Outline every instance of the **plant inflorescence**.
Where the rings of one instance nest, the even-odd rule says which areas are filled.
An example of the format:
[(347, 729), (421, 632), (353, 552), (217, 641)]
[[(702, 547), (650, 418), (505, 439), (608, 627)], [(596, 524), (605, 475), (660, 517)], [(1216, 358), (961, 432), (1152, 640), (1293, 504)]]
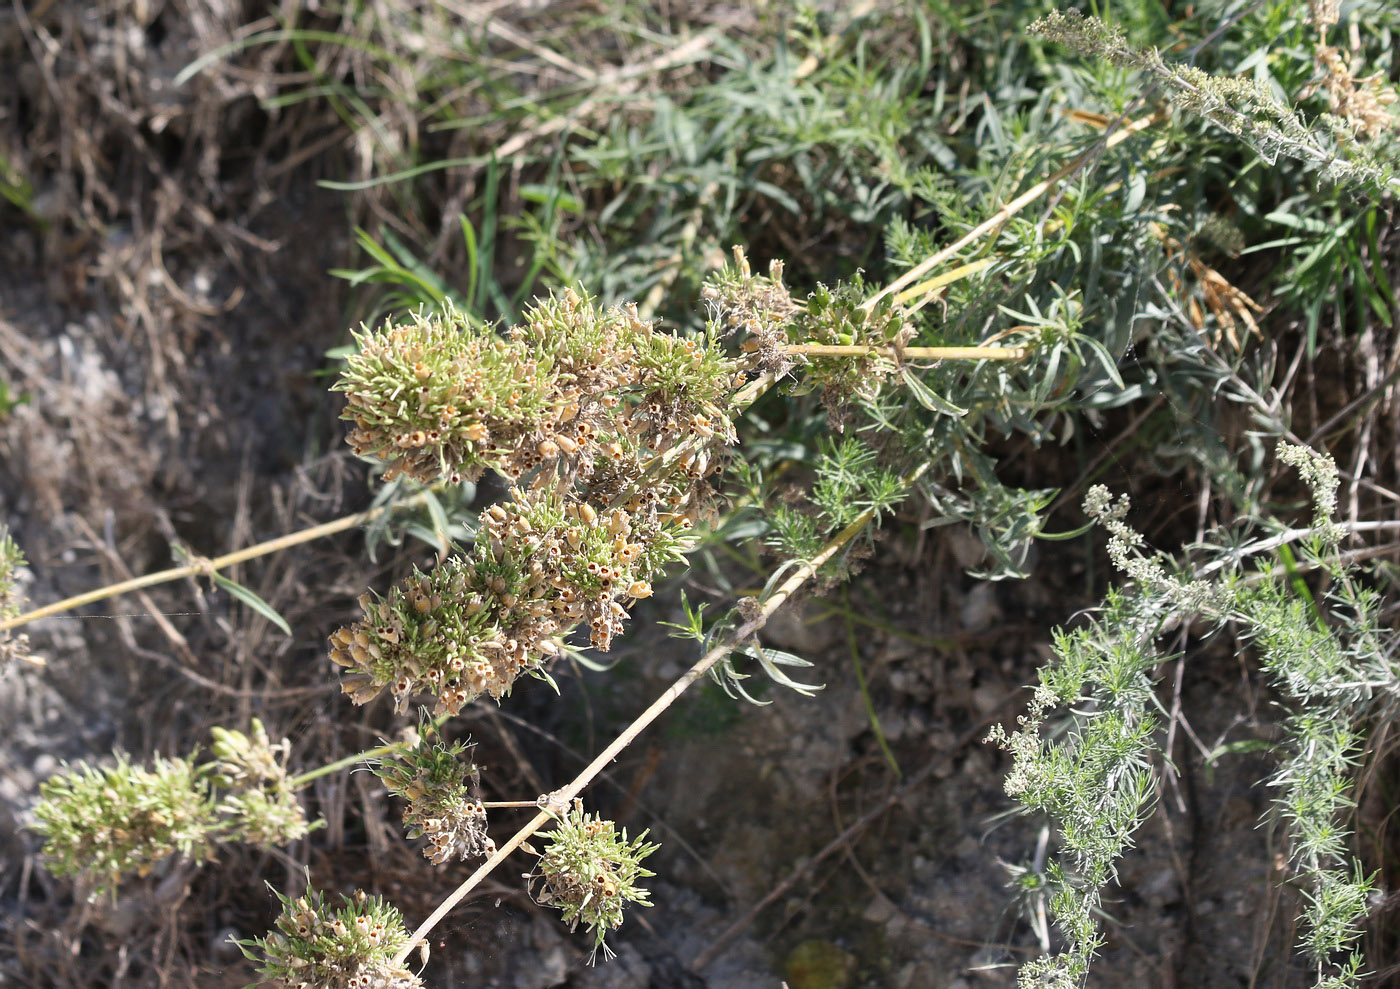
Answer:
[(249, 959), (261, 963), (260, 973), (286, 989), (419, 989), (424, 984), (414, 973), (393, 959), (410, 941), (400, 911), (380, 897), (357, 890), (351, 895), (340, 894), (341, 905), (335, 908), (321, 891), (312, 889), (294, 898), (273, 890), (283, 907), (273, 930), (267, 936), (235, 942)]
[[(996, 728), (990, 737), (1015, 757), (1005, 789), (1027, 809), (1048, 814), (1058, 830), (1066, 862), (1049, 866), (1053, 911), (1069, 949), (1023, 967), (1021, 985), (1079, 986), (1100, 943), (1097, 918), (1102, 889), (1115, 878), (1115, 865), (1151, 806), (1158, 781), (1152, 763), (1158, 744), (1151, 671), (1162, 658), (1156, 644), (1170, 623), (1205, 621), (1218, 628), (1235, 623), (1293, 710), (1284, 722), (1283, 763), (1268, 782), (1277, 789), (1276, 816), (1287, 831), (1292, 878), (1303, 891), (1301, 948), (1314, 966), (1318, 986), (1357, 986), (1363, 962), (1355, 950), (1373, 881), (1348, 854), (1345, 817), (1352, 809), (1350, 777), (1367, 722), (1395, 704), (1395, 667), (1383, 642), (1375, 592), (1365, 587), (1354, 567), (1337, 562), (1342, 529), (1334, 520), (1338, 470), (1328, 455), (1283, 443), (1278, 459), (1297, 469), (1313, 495), (1313, 526), (1298, 533), (1306, 564), (1331, 578), (1326, 616), (1308, 592), (1269, 565), (1251, 574), (1218, 566), (1201, 567), (1211, 578), (1177, 576), (1170, 561), (1139, 555), (1142, 539), (1125, 521), (1129, 503), (1096, 486), (1086, 498), (1085, 511), (1109, 532), (1109, 558), (1134, 586), (1109, 593), (1100, 616), (1080, 628), (1056, 634), (1054, 663), (1044, 668), (1029, 711), (1014, 734)], [(1068, 731), (1049, 733), (1048, 711), (1067, 708)]]
[(478, 475), (487, 465), (515, 481), (510, 500), (485, 511), (470, 555), (445, 559), (428, 574), (416, 572), (386, 597), (364, 597), (365, 618), (331, 637), (331, 659), (348, 670), (343, 689), (359, 704), (388, 688), (400, 707), (420, 691), (436, 697), (436, 713), (454, 714), (482, 693), (500, 699), (522, 673), (537, 673), (544, 660), (559, 653), (574, 627), (586, 625), (592, 646), (605, 651), (623, 626), (630, 604), (651, 594), (651, 582), (669, 562), (681, 559), (714, 496), (706, 480), (720, 465), (719, 449), (734, 438), (727, 406), (743, 372), (713, 342), (658, 333), (629, 307), (601, 308), (570, 290), (537, 306), (502, 336), (475, 328), (452, 313), (418, 316), (363, 339), (366, 355), (351, 360), (339, 387), (351, 393), (346, 415), (358, 423), (349, 440), (356, 447), (424, 480)]
[(251, 734), (214, 727), (213, 759), (200, 763), (194, 756), (172, 759), (157, 756), (149, 767), (137, 765), (120, 752), (111, 767), (80, 765), (57, 774), (41, 784), (41, 798), (35, 809), (36, 830), (45, 836), (44, 858), (55, 875), (82, 875), (93, 897), (110, 892), (128, 875), (145, 875), (173, 854), (198, 863), (210, 860), (219, 841), (241, 841), (264, 849), (285, 844), (305, 835), (310, 827), (286, 773), (287, 742), (272, 745), (261, 722), (254, 718)]
[[(1395, 119), (1384, 109), (1397, 98), (1376, 76), (1360, 82), (1350, 75), (1336, 50), (1321, 46), (1319, 57), (1326, 67), (1325, 86), (1334, 112), (1320, 114), (1312, 122), (1283, 102), (1267, 87), (1254, 78), (1212, 75), (1194, 66), (1169, 63), (1157, 48), (1139, 48), (1129, 44), (1122, 29), (1072, 10), (1056, 11), (1029, 26), (1029, 30), (1084, 53), (1101, 57), (1115, 65), (1143, 71), (1160, 83), (1175, 106), (1220, 126), (1251, 145), (1270, 163), (1282, 153), (1320, 170), (1326, 178), (1394, 188), (1398, 183), (1395, 156), (1364, 141), (1395, 129)], [(1335, 7), (1317, 21), (1321, 27), (1336, 22)], [(1332, 5), (1315, 3), (1314, 10)]]
[(637, 879), (654, 875), (639, 864), (660, 846), (645, 842), (647, 831), (629, 839), (625, 828), (619, 831), (614, 822), (584, 812), (582, 802), (576, 800), (568, 812), (544, 837), (547, 844), (528, 880), (539, 902), (556, 906), (572, 931), (581, 923), (593, 937), (595, 953), (601, 947), (606, 954), (605, 934), (621, 925), (625, 903), (649, 906), (645, 891), (636, 885)]
[(473, 747), (459, 742), (450, 745), (423, 737), (415, 748), (382, 760), (374, 769), (390, 793), (404, 800), (406, 805), (402, 817), (409, 838), (428, 838), (422, 854), (438, 865), (459, 858), (464, 860), (489, 855), (495, 851), (495, 843), (487, 836), (487, 814), (479, 795), (480, 770), (469, 758)]

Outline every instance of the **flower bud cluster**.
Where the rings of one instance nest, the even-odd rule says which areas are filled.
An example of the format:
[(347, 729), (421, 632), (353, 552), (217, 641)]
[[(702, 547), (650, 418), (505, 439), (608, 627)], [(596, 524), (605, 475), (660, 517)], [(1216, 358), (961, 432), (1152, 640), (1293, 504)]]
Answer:
[(283, 989), (419, 989), (423, 982), (409, 970), (391, 961), (409, 939), (400, 911), (382, 899), (357, 890), (353, 896), (341, 895), (342, 908), (332, 909), (321, 892), (313, 890), (293, 899), (274, 890), (283, 907), (274, 929), (265, 937), (235, 942), (250, 960), (262, 962), (260, 973)]
[(560, 821), (555, 829), (544, 836), (549, 843), (532, 873), (526, 877), (539, 902), (557, 906), (572, 932), (581, 921), (595, 937), (595, 948), (602, 946), (606, 933), (622, 924), (624, 904), (630, 902), (650, 907), (646, 891), (635, 885), (638, 879), (654, 875), (639, 864), (660, 846), (645, 842), (646, 830), (630, 841), (624, 828), (620, 833), (613, 822), (583, 812), (582, 802), (576, 799), (567, 819)]
[(495, 851), (495, 844), (486, 834), (486, 811), (479, 799), (479, 769), (469, 758), (464, 761), (461, 756), (475, 747), (458, 743), (448, 746), (442, 742), (422, 740), (414, 751), (401, 755), (397, 760), (381, 762), (374, 770), (389, 791), (408, 802), (402, 817), (410, 838), (426, 837), (429, 843), (423, 848), (424, 855), (437, 865), (457, 858), (464, 860), (489, 855)]
[(355, 336), (360, 346), (334, 388), (349, 397), (342, 418), (356, 422), (347, 439), (357, 453), (385, 461), (387, 479), (401, 472), (418, 481), (476, 479), (487, 467), (514, 479), (542, 465), (599, 455), (610, 434), (627, 431), (653, 450), (701, 429), (732, 437), (732, 426), (721, 409), (736, 371), (721, 353), (688, 340), (657, 332), (630, 306), (601, 310), (590, 299), (569, 290), (539, 302), (503, 334), (473, 325), (457, 311), (415, 314), (406, 322)]
[[(499, 700), (523, 672), (537, 672), (578, 626), (587, 624), (591, 645), (605, 651), (622, 628), (632, 602), (650, 595), (653, 576), (692, 545), (691, 530), (714, 497), (706, 479), (720, 467), (719, 448), (736, 440), (728, 409), (739, 366), (714, 347), (654, 331), (630, 306), (603, 311), (571, 291), (540, 303), (490, 346), (458, 317), (417, 317), (406, 334), (387, 330), (374, 345), (380, 355), (393, 339), (436, 341), (438, 365), (459, 376), (484, 354), (528, 353), (549, 398), (528, 403), (542, 413), (518, 449), (473, 448), (476, 461), (452, 459), (438, 446), (445, 470), (461, 472), (489, 466), (519, 481), (509, 500), (483, 513), (475, 544), (467, 558), (448, 558), (427, 574), (417, 571), (386, 596), (362, 596), (363, 619), (331, 635), (330, 659), (347, 670), (342, 688), (357, 703), (365, 703), (387, 688), (400, 710), (414, 694), (427, 692), (436, 698), (435, 714), (452, 714), (483, 693)], [(349, 370), (343, 385), (363, 411), (355, 382), (367, 380), (363, 362)], [(421, 462), (406, 465), (401, 456), (390, 468), (420, 471)], [(460, 361), (447, 352), (454, 346), (467, 355)], [(460, 323), (448, 336), (444, 319)], [(434, 383), (427, 390), (434, 395), (448, 386)]]
[(45, 836), (44, 855), (49, 872), (61, 876), (81, 874), (90, 880), (94, 897), (114, 889), (125, 874), (147, 875), (159, 862), (175, 852), (195, 861), (205, 861), (212, 856), (210, 835), (218, 826), (218, 817), (208, 781), (192, 759), (155, 759), (151, 769), (133, 764), (126, 756), (118, 753), (115, 765), (104, 769), (83, 765), (59, 773), (40, 785), (41, 798), (35, 808), (35, 830)]
[(273, 745), (261, 720), (252, 718), (250, 735), (216, 726), (212, 728), (214, 762), (208, 766), (211, 783), (222, 791), (217, 808), (233, 829), (225, 835), (266, 849), (304, 836), (310, 829), (302, 807), (296, 797), (286, 770), (291, 743), (286, 739)]
[[(18, 570), (26, 565), (25, 557), (4, 526), (0, 526), (0, 621), (17, 617), (23, 609), (24, 599), (17, 589), (15, 575)], [(12, 635), (8, 629), (0, 632), (0, 671), (15, 659), (23, 659), (33, 663), (43, 663), (30, 657), (27, 634)]]
[(809, 357), (804, 365), (804, 380), (810, 378), (822, 386), (828, 407), (858, 399), (872, 399), (880, 384), (898, 369), (898, 352), (912, 337), (915, 331), (900, 313), (891, 298), (885, 297), (867, 310), (862, 302), (868, 290), (858, 278), (829, 288), (820, 284), (807, 300), (802, 322), (802, 334), (807, 341), (816, 344), (842, 346), (866, 346), (878, 349), (862, 357)]

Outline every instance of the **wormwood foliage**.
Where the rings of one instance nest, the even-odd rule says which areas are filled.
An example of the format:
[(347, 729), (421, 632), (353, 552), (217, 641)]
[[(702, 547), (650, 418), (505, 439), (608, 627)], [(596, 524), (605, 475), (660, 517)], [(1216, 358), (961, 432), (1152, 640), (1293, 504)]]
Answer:
[[(1044, 668), (1027, 714), (1017, 719), (1021, 727), (1010, 735), (998, 725), (988, 739), (1012, 753), (1015, 763), (1005, 782), (1006, 791), (1027, 809), (1047, 814), (1060, 832), (1065, 862), (1052, 862), (1047, 869), (1052, 911), (1070, 946), (1064, 954), (1028, 964), (1022, 971), (1022, 985), (1074, 985), (1082, 978), (1100, 941), (1095, 916), (1103, 888), (1116, 877), (1115, 863), (1152, 806), (1155, 779), (1151, 763), (1157, 722), (1150, 712), (1153, 701), (1149, 671), (1159, 658), (1152, 647), (1152, 617), (1141, 614), (1127, 595), (1111, 592), (1099, 617), (1081, 629), (1057, 632), (1054, 639), (1055, 662)], [(1051, 713), (1058, 707), (1078, 711), (1062, 736), (1043, 738)]]
[[(988, 738), (1012, 754), (1014, 763), (1005, 788), (1026, 810), (1046, 813), (1059, 830), (1063, 861), (1049, 866), (1053, 910), (1068, 947), (1061, 954), (1032, 962), (1022, 969), (1021, 986), (1078, 986), (1100, 942), (1095, 914), (1105, 885), (1115, 878), (1114, 862), (1128, 846), (1155, 798), (1156, 704), (1149, 670), (1161, 659), (1154, 644), (1169, 623), (1196, 620), (1237, 624), (1292, 710), (1284, 724), (1283, 762), (1268, 782), (1279, 792), (1274, 812), (1287, 833), (1291, 878), (1303, 895), (1299, 946), (1313, 967), (1319, 987), (1356, 986), (1363, 962), (1355, 951), (1373, 882), (1349, 856), (1345, 819), (1352, 807), (1350, 778), (1368, 721), (1394, 708), (1400, 676), (1378, 622), (1378, 594), (1362, 585), (1355, 569), (1336, 562), (1343, 530), (1333, 520), (1338, 475), (1331, 457), (1284, 443), (1278, 458), (1297, 469), (1313, 493), (1314, 517), (1302, 544), (1304, 562), (1330, 578), (1330, 590), (1322, 603), (1268, 565), (1248, 575), (1233, 568), (1237, 554), (1200, 569), (1211, 578), (1181, 576), (1171, 561), (1141, 555), (1142, 538), (1124, 521), (1130, 505), (1098, 485), (1086, 497), (1085, 512), (1109, 532), (1109, 559), (1134, 583), (1130, 589), (1110, 591), (1099, 616), (1081, 628), (1056, 634), (1054, 662), (1043, 670), (1029, 710), (1012, 734), (998, 727)], [(1067, 708), (1065, 731), (1050, 732), (1056, 707)]]

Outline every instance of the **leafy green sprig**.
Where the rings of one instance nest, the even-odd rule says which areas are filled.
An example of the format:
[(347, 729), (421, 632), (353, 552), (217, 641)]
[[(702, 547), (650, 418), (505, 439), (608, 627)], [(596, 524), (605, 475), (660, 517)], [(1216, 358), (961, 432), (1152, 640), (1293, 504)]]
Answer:
[[(1109, 559), (1137, 585), (1131, 592), (1109, 591), (1101, 618), (1084, 628), (1055, 636), (1056, 660), (1040, 672), (1040, 684), (1018, 732), (993, 731), (990, 738), (1014, 755), (1006, 790), (1027, 808), (1048, 814), (1058, 829), (1070, 866), (1055, 864), (1046, 870), (1056, 890), (1051, 907), (1069, 945), (1065, 953), (1033, 962), (1021, 971), (1022, 986), (1078, 986), (1100, 942), (1093, 911), (1155, 792), (1150, 760), (1155, 750), (1151, 668), (1159, 659), (1153, 643), (1170, 621), (1204, 618), (1218, 625), (1236, 622), (1259, 653), (1260, 664), (1294, 708), (1285, 722), (1285, 760), (1269, 781), (1279, 792), (1274, 808), (1288, 835), (1290, 865), (1303, 897), (1301, 948), (1314, 967), (1317, 985), (1336, 989), (1357, 985), (1363, 962), (1356, 950), (1374, 881), (1349, 856), (1344, 818), (1352, 811), (1351, 782), (1367, 722), (1393, 711), (1397, 700), (1397, 672), (1381, 630), (1376, 593), (1360, 583), (1353, 568), (1336, 562), (1343, 529), (1333, 520), (1338, 471), (1329, 456), (1284, 443), (1278, 459), (1298, 469), (1313, 495), (1313, 525), (1301, 546), (1306, 564), (1327, 574), (1332, 583), (1324, 612), (1298, 580), (1282, 579), (1297, 567), (1270, 568), (1246, 575), (1213, 564), (1200, 570), (1211, 578), (1177, 576), (1162, 558), (1140, 555), (1141, 537), (1124, 521), (1129, 505), (1098, 486), (1086, 497), (1085, 512), (1109, 531)], [(1069, 731), (1046, 738), (1046, 712), (1058, 704), (1072, 709)]]
[[(1053, 662), (1042, 669), (1029, 712), (1017, 719), (1021, 728), (1010, 734), (997, 725), (987, 739), (1013, 754), (1014, 765), (1005, 782), (1006, 791), (1026, 808), (1047, 814), (1059, 832), (1067, 863), (1051, 862), (1045, 871), (1052, 913), (1069, 943), (1066, 951), (1023, 967), (1021, 986), (1078, 985), (1101, 941), (1095, 916), (1105, 887), (1116, 878), (1116, 861), (1131, 844), (1134, 832), (1149, 813), (1156, 792), (1151, 758), (1156, 749), (1150, 669), (1160, 659), (1152, 645), (1153, 619), (1137, 610), (1129, 596), (1111, 591), (1100, 615), (1083, 628), (1055, 633)], [(1046, 734), (1049, 713), (1058, 707), (1067, 710), (1068, 730)]]

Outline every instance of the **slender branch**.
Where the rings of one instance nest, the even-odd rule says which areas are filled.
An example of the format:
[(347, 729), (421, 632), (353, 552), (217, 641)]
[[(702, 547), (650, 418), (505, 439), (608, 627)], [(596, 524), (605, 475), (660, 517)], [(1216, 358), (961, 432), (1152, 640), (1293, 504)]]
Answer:
[[(1249, 556), (1278, 548), (1284, 545), (1321, 534), (1322, 530), (1311, 527), (1287, 529), (1273, 536), (1241, 545), (1215, 561), (1201, 568), (1196, 575), (1198, 579), (1209, 575), (1225, 567), (1239, 562)], [(1375, 532), (1400, 532), (1400, 520), (1379, 520), (1337, 523), (1338, 527), (1350, 533)]]
[[(568, 804), (688, 688), (743, 642), (764, 626), (773, 613), (875, 517), (875, 509), (868, 509), (829, 542), (817, 556), (798, 567), (763, 603), (758, 613), (708, 652), (626, 728), (570, 783), (551, 794), (542, 796), (536, 805), (544, 808), (505, 843), (445, 899), (414, 932), (394, 960), (395, 965), (402, 964), (414, 947), (429, 934), (440, 921), (511, 853), (548, 822), (566, 811)], [(930, 465), (925, 461), (906, 480), (906, 486), (912, 486)]]
[(485, 801), (481, 803), (481, 806), (488, 809), (511, 808), (536, 808), (540, 805), (537, 800), (533, 801)]
[(394, 509), (414, 506), (424, 500), (426, 491), (393, 505), (383, 506), (347, 516), (270, 540), (209, 560), (197, 560), (190, 564), (145, 575), (95, 589), (42, 607), (0, 622), (0, 631), (20, 626), (33, 621), (122, 594), (187, 577), (204, 575), (222, 570), (248, 560), (270, 554), (365, 524)]
[(935, 253), (923, 262), (906, 272), (863, 303), (862, 308), (869, 309), (886, 296), (899, 293), (962, 249), (997, 228), (1012, 216), (1085, 166), (1095, 157), (1137, 133), (1165, 119), (1159, 112), (1124, 124), (1122, 128), (1082, 154), (996, 211), (993, 215), (953, 243)]
[(1028, 358), (1033, 352), (1031, 348), (974, 346), (956, 347), (915, 347), (897, 348), (860, 345), (792, 344), (782, 347), (784, 353), (829, 357), (864, 356), (878, 353), (894, 357), (914, 359), (993, 360), (1022, 360)]
[(391, 754), (409, 747), (404, 743), (390, 743), (356, 753), (300, 774), (287, 781), (288, 787), (294, 791), (299, 790), (314, 780), (366, 761)]

